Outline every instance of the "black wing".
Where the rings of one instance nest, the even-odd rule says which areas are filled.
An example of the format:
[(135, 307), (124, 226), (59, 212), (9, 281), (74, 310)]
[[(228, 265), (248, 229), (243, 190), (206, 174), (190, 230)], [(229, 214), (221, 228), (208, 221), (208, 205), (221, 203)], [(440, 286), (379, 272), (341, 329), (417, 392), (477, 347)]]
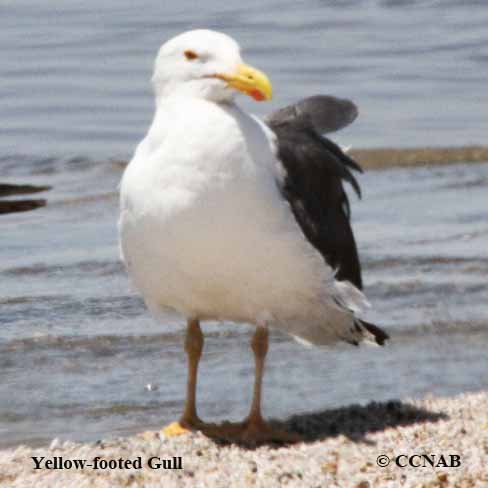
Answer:
[(357, 108), (352, 102), (328, 96), (314, 96), (273, 113), (265, 121), (276, 135), (278, 144), (278, 156), (286, 171), (286, 176), (281, 188), (282, 193), (289, 202), (295, 217), (306, 237), (322, 255), (327, 263), (336, 270), (338, 279), (351, 281), (357, 288), (362, 289), (361, 269), (356, 244), (349, 221), (350, 213), (348, 198), (344, 190), (342, 182), (349, 181), (360, 198), (360, 188), (351, 170), (362, 171), (359, 165), (342, 151), (340, 147), (319, 133), (337, 130), (351, 123), (357, 117)]

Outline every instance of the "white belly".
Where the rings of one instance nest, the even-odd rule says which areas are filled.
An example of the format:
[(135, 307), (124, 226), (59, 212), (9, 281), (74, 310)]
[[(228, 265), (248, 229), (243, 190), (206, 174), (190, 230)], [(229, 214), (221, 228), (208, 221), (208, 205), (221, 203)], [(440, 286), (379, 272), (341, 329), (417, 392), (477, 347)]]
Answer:
[(300, 240), (295, 240), (280, 215), (270, 221), (267, 209), (260, 206), (256, 195), (241, 188), (243, 195), (231, 189), (201, 195), (185, 207), (164, 218), (156, 214), (149, 214), (135, 218), (128, 213), (123, 213), (121, 219), (122, 249), (130, 274), (151, 308), (160, 307), (173, 309), (185, 315), (211, 319), (226, 319), (240, 321), (270, 320), (279, 316), (294, 314), (317, 295), (318, 276), (312, 263), (304, 255)]
[[(207, 125), (185, 126), (186, 143), (191, 150), (174, 157), (179, 131), (173, 132), (165, 139), (162, 149), (153, 157), (141, 150), (130, 164), (122, 181), (120, 231), (122, 252), (132, 279), (151, 308), (169, 308), (187, 316), (255, 322), (293, 319), (314, 311), (333, 281), (332, 271), (326, 268), (321, 258), (303, 237), (287, 205), (280, 196), (275, 184), (272, 165), (274, 158), (265, 135), (259, 125), (249, 116), (237, 124), (232, 113), (206, 113)], [(226, 140), (215, 141), (215, 124), (227, 125)], [(249, 147), (249, 137), (254, 139), (254, 147)], [(219, 153), (214, 147), (227, 147)], [(215, 115), (214, 124), (207, 121)]]

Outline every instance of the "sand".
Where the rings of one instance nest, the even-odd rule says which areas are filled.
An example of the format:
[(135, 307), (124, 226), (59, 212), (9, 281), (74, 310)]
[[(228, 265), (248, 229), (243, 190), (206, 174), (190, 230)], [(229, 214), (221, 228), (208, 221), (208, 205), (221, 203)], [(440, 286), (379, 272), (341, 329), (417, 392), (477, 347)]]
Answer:
[[(252, 448), (233, 444), (223, 445), (198, 433), (168, 438), (158, 432), (148, 432), (134, 436), (84, 444), (54, 439), (49, 446), (34, 449), (26, 446), (0, 451), (0, 486), (5, 487), (210, 487), (280, 487), (440, 487), (488, 487), (488, 391), (447, 398), (428, 397), (420, 401), (393, 401), (362, 406), (357, 405), (293, 417), (284, 423), (287, 428), (303, 435), (305, 440), (289, 446), (267, 445)], [(124, 463), (131, 461), (136, 465), (113, 469), (74, 469), (47, 469), (43, 463), (48, 459), (54, 467), (81, 458), (92, 464), (98, 455), (103, 462)], [(178, 468), (181, 462), (181, 469), (163, 469), (163, 458)], [(434, 468), (423, 458), (414, 455), (428, 454)], [(44, 467), (35, 470), (34, 455)], [(387, 455), (390, 463), (385, 467), (378, 466), (378, 462), (386, 462)], [(148, 465), (152, 457), (153, 469)], [(139, 458), (142, 468), (136, 466)], [(414, 466), (408, 465), (409, 458)]]
[[(470, 145), (457, 147), (423, 147), (401, 148), (369, 148), (363, 149), (354, 148), (349, 151), (350, 156), (354, 159), (361, 165), (364, 170), (381, 170), (398, 167), (421, 167), (431, 165), (448, 165), (466, 163), (484, 163), (488, 162), (488, 146), (471, 146)], [(124, 169), (127, 165), (127, 161), (119, 160), (112, 160), (112, 165), (118, 169)]]
[(488, 161), (488, 147), (480, 146), (464, 146), (460, 147), (428, 147), (406, 148), (393, 148), (351, 149), (350, 154), (365, 170), (378, 169), (385, 169), (397, 167), (420, 167), (430, 165), (445, 165), (465, 163), (482, 163)]

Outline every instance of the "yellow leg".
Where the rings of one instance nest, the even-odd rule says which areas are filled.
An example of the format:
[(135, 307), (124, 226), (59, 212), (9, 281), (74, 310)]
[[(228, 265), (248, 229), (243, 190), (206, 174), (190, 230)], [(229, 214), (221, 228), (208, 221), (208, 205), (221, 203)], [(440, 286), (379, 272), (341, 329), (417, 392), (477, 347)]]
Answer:
[(245, 422), (250, 426), (257, 426), (264, 423), (261, 412), (261, 400), (262, 382), (264, 371), (265, 360), (269, 347), (269, 334), (267, 328), (258, 326), (251, 341), (251, 348), (254, 354), (255, 364), (255, 378), (253, 392), (253, 397), (250, 412)]
[(174, 422), (163, 429), (163, 433), (168, 436), (173, 436), (183, 434), (193, 430), (200, 430), (205, 434), (211, 437), (234, 442), (242, 442), (246, 444), (256, 444), (270, 442), (296, 442), (301, 440), (299, 436), (280, 430), (272, 428), (263, 418), (261, 412), (261, 394), (265, 360), (268, 349), (268, 328), (258, 326), (252, 339), (251, 344), (255, 360), (255, 377), (252, 403), (249, 415), (243, 422), (235, 423), (225, 422), (219, 425), (215, 424), (206, 424), (199, 419), (196, 408), (196, 391), (198, 364), (201, 356), (204, 341), (198, 320), (188, 320), (185, 348), (188, 356), (188, 371), (187, 394), (186, 402), (183, 414), (178, 422)]
[(257, 327), (251, 342), (251, 347), (254, 353), (255, 363), (255, 378), (252, 404), (250, 412), (247, 418), (242, 422), (235, 423), (227, 422), (220, 424), (205, 424), (201, 430), (210, 437), (218, 438), (233, 442), (255, 443), (270, 440), (270, 435), (271, 430), (262, 417), (261, 412), (261, 393), (265, 359), (268, 349), (268, 329), (264, 327)]
[(243, 423), (243, 429), (241, 435), (241, 440), (245, 442), (256, 443), (271, 442), (275, 441), (280, 442), (295, 442), (300, 440), (299, 436), (280, 430), (272, 428), (262, 417), (261, 406), (262, 378), (263, 379), (265, 359), (269, 348), (269, 335), (267, 327), (258, 326), (252, 339), (251, 344), (255, 360), (255, 377), (252, 402), (250, 412), (248, 416)]
[(180, 435), (199, 428), (204, 423), (198, 418), (196, 407), (196, 391), (198, 370), (198, 366), (202, 352), (204, 343), (204, 339), (198, 319), (190, 319), (187, 323), (187, 327), (185, 341), (185, 349), (188, 359), (188, 373), (186, 401), (183, 413), (179, 421), (172, 423), (163, 429), (163, 433), (168, 436)]

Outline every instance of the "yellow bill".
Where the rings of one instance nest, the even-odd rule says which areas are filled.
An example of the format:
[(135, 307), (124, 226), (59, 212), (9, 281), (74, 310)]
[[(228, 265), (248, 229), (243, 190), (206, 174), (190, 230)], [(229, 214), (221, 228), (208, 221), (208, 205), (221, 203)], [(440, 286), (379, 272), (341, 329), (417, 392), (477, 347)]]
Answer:
[(215, 75), (215, 77), (227, 82), (229, 86), (250, 96), (258, 101), (270, 100), (272, 97), (272, 86), (270, 81), (266, 75), (262, 71), (245, 64), (240, 64), (234, 74), (224, 74), (220, 73)]

